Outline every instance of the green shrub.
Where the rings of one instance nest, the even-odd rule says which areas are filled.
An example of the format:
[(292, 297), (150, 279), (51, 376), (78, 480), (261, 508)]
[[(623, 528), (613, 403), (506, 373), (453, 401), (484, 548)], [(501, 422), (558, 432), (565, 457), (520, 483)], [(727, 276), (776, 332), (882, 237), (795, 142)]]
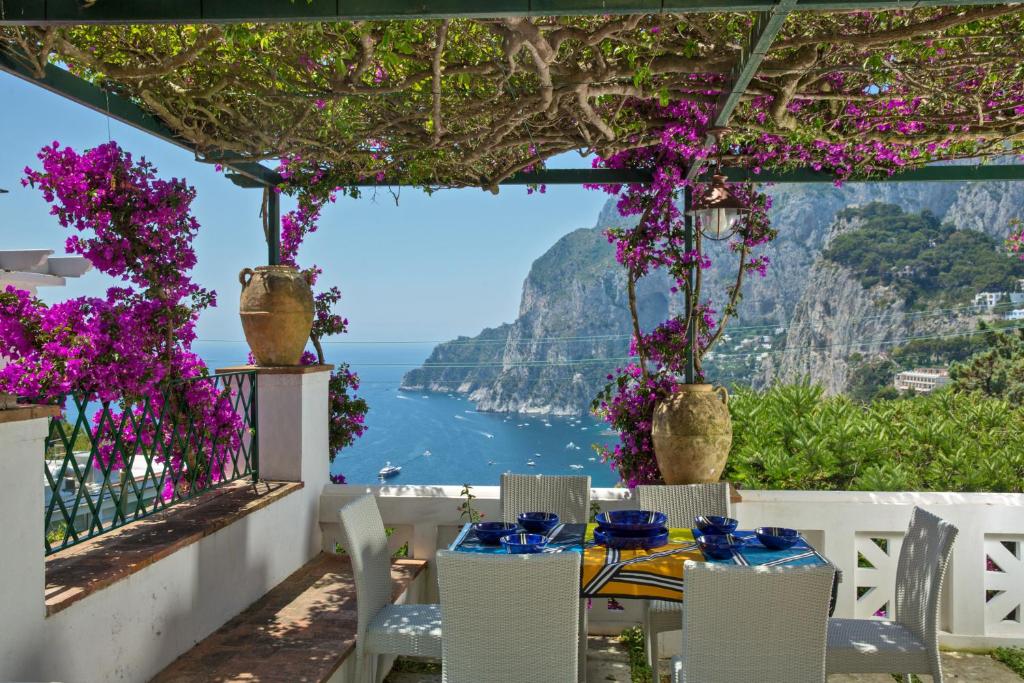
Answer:
[(1024, 677), (1024, 648), (1016, 647), (1001, 647), (995, 649), (992, 654), (993, 658), (1005, 664), (1012, 670), (1019, 675)]
[(998, 398), (945, 390), (908, 399), (879, 401), (865, 405), (844, 396), (826, 397), (820, 387), (805, 385), (780, 385), (763, 392), (739, 388), (730, 403), (733, 421), (733, 447), (724, 476), (742, 487), (768, 489), (848, 490), (979, 491), (1021, 492), (1024, 485), (1024, 410)]

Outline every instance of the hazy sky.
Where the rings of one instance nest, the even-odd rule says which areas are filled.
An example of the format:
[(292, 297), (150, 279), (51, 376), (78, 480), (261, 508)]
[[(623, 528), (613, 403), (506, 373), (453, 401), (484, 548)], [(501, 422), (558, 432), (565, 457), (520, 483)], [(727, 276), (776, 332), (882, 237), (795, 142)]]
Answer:
[[(443, 191), (430, 195), (403, 187), (397, 207), (387, 191), (368, 192), (359, 200), (344, 199), (325, 210), (319, 232), (308, 238), (299, 257), (300, 264), (318, 263), (324, 270), (323, 284), (339, 286), (344, 294), (341, 312), (351, 320), (349, 340), (444, 340), (460, 334), (473, 335), (484, 327), (511, 321), (517, 314), (522, 282), (531, 264), (561, 236), (578, 227), (592, 227), (606, 195), (578, 187), (550, 187), (545, 195), (527, 195), (524, 187), (508, 187), (497, 196), (476, 189)], [(199, 329), (201, 340), (242, 338), (237, 316), (237, 273), (243, 267), (264, 264), (267, 255), (259, 217), (260, 191), (240, 189), (187, 152), (5, 74), (0, 74), (0, 125), (6, 132), (0, 154), (0, 186), (11, 192), (0, 197), (0, 249), (51, 248), (61, 254), (67, 231), (57, 224), (37, 190), (20, 187), (23, 167), (38, 164), (35, 153), (53, 140), (80, 150), (108, 141), (108, 134), (136, 156), (143, 155), (156, 164), (162, 176), (185, 177), (199, 192), (192, 208), (202, 227), (195, 245), (199, 260), (194, 279), (219, 293), (220, 306), (203, 314)], [(94, 272), (64, 288), (39, 290), (45, 300), (102, 292), (112, 281)], [(584, 166), (587, 162), (574, 154), (556, 160), (551, 166)]]

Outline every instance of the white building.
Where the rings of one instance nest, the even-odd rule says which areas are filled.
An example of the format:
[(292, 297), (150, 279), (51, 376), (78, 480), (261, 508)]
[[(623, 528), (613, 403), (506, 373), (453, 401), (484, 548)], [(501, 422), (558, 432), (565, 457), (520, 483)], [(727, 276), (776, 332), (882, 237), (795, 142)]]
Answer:
[[(0, 292), (11, 286), (28, 291), (35, 296), (39, 287), (58, 287), (66, 285), (66, 279), (79, 277), (92, 269), (92, 264), (82, 256), (52, 257), (54, 251), (50, 249), (33, 249), (31, 250), (0, 250)], [(14, 404), (14, 397), (8, 394), (0, 393), (0, 409)], [(0, 368), (7, 364), (5, 358), (0, 354)]]
[(921, 393), (928, 393), (950, 382), (948, 370), (941, 368), (918, 368), (913, 370), (897, 373), (894, 379), (894, 387), (901, 391), (912, 390)]
[(0, 250), (0, 291), (11, 285), (36, 295), (38, 287), (65, 287), (67, 278), (76, 278), (82, 276), (92, 268), (92, 264), (82, 256), (67, 256), (53, 257), (53, 249), (32, 249), (28, 250)]
[(1024, 320), (1024, 309), (1016, 309), (1007, 313), (1003, 316), (1004, 320)]
[(982, 292), (977, 294), (976, 294), (973, 301), (974, 305), (983, 307), (990, 310), (992, 309), (1006, 297), (1006, 292)]

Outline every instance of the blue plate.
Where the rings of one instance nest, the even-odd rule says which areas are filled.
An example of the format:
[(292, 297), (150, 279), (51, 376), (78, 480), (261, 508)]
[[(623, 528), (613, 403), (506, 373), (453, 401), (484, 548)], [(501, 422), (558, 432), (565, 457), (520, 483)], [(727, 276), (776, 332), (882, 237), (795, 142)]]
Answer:
[(754, 531), (758, 539), (765, 547), (774, 550), (781, 550), (790, 548), (800, 539), (800, 535), (798, 531), (794, 529), (777, 527), (759, 527)]
[(547, 538), (541, 534), (525, 533), (514, 533), (501, 537), (500, 542), (509, 554), (525, 554), (542, 553), (547, 544)]
[(545, 534), (551, 531), (559, 522), (559, 518), (557, 514), (544, 512), (525, 512), (518, 515), (517, 518), (519, 525), (528, 532), (540, 534)]
[(497, 545), (502, 537), (517, 531), (518, 527), (515, 523), (495, 522), (479, 522), (473, 524), (473, 529), (480, 542), (484, 544)]
[(597, 544), (616, 549), (649, 549), (663, 546), (668, 543), (669, 533), (667, 528), (663, 527), (651, 533), (646, 531), (636, 532), (620, 532), (605, 530), (599, 528), (594, 530), (594, 539)]
[(696, 528), (701, 532), (705, 534), (729, 534), (736, 530), (738, 524), (738, 520), (722, 516), (712, 515), (701, 515), (694, 518), (694, 523)]
[(598, 525), (602, 530), (625, 531), (655, 531), (667, 527), (667, 517), (664, 513), (644, 510), (617, 510), (598, 513), (595, 518)]

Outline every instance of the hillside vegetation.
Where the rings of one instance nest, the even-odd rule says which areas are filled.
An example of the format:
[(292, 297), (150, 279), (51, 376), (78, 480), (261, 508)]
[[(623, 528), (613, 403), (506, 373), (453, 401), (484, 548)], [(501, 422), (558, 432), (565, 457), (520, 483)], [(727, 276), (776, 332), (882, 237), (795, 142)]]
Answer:
[(844, 396), (826, 397), (819, 386), (803, 385), (780, 385), (760, 393), (749, 389), (738, 389), (730, 403), (733, 421), (733, 446), (724, 477), (745, 488), (807, 490), (946, 491), (1024, 492), (1024, 407), (978, 392), (946, 390), (908, 399), (878, 401), (865, 405)]
[(1006, 257), (999, 241), (989, 235), (971, 230), (957, 230), (952, 224), (942, 223), (932, 212), (906, 213), (896, 205), (873, 203), (863, 207), (845, 209), (837, 214), (837, 219), (852, 221), (856, 227), (836, 236), (822, 254), (825, 258), (852, 270), (866, 289), (879, 284), (889, 286), (912, 307), (919, 308), (970, 303), (976, 293), (983, 291), (1014, 291), (1018, 278), (1024, 277), (1024, 262)]

